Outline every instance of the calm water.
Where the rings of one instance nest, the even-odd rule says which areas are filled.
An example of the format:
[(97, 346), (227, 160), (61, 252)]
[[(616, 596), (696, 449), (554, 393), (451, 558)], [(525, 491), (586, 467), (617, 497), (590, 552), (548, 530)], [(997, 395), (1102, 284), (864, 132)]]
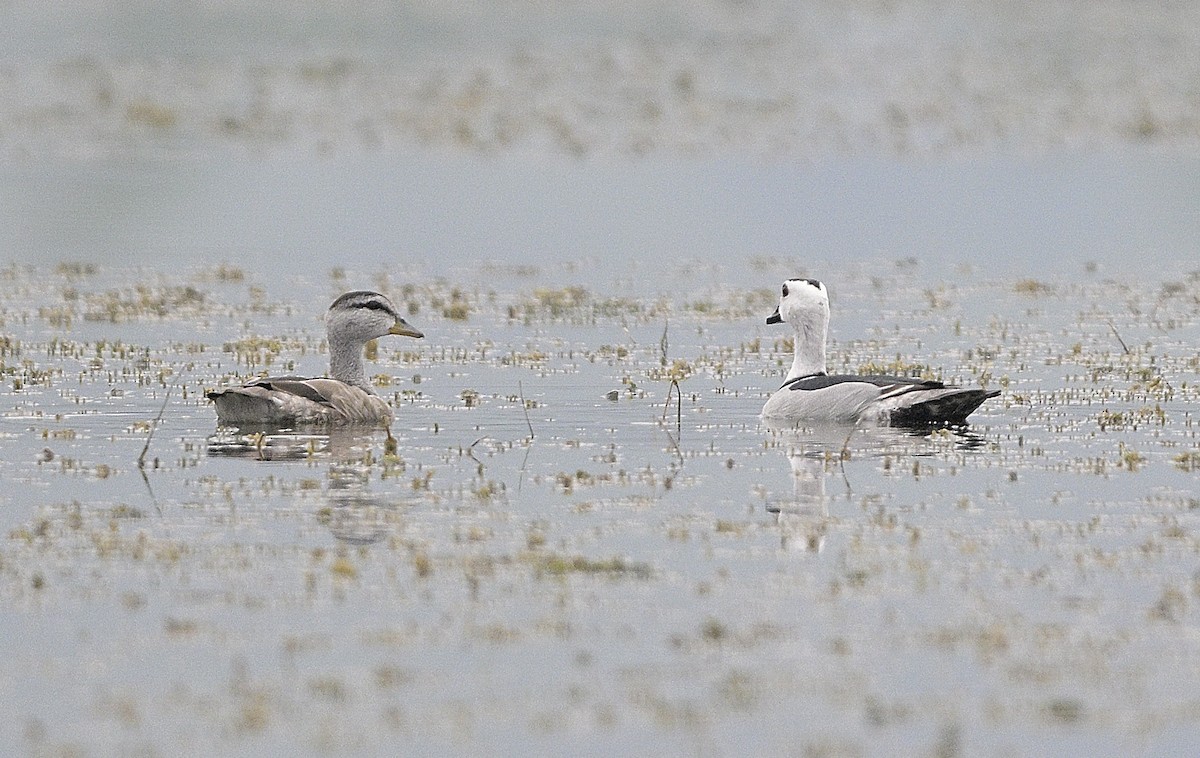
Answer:
[[(422, 159), (305, 165), (273, 160), (7, 168), (0, 245), (10, 253), (0, 303), (5, 402), (0, 420), (0, 586), (2, 743), (19, 752), (177, 753), (392, 752), (598, 752), (876, 754), (1183, 754), (1197, 749), (1197, 604), (1200, 318), (1194, 163), (1145, 154), (1126, 158), (899, 167), (852, 165), (783, 168), (717, 163), (624, 166)], [(765, 325), (780, 279), (820, 275), (834, 293), (831, 363), (851, 371), (882, 365), (1003, 389), (961, 433), (763, 428), (756, 415), (789, 359), (784, 333)], [(258, 371), (323, 372), (322, 309), (341, 290), (366, 286), (391, 293), (428, 339), (381, 341), (373, 370), (397, 408), (398, 457), (385, 457), (382, 432), (244, 439), (218, 432), (202, 389)], [(159, 410), (143, 471), (136, 464)]]
[[(1186, 755), (1200, 753), (1200, 442), (1195, 415), (1200, 385), (1199, 5), (1186, 3), (623, 3), (315, 3), (73, 2), (0, 4), (0, 709), (0, 755), (79, 755), (553, 754), (772, 755)], [(833, 296), (831, 362), (838, 370), (909, 371), (1003, 390), (961, 430), (916, 435), (887, 429), (772, 429), (756, 416), (790, 359), (786, 333), (765, 324), (783, 278), (821, 277)], [(262, 372), (323, 373), (323, 308), (345, 289), (386, 291), (428, 339), (380, 341), (371, 371), (396, 410), (394, 457), (381, 431), (252, 436), (217, 429), (203, 390)]]
[(1195, 240), (1200, 237), (1200, 159), (1186, 153), (1132, 149), (1116, 153), (950, 160), (908, 164), (891, 161), (845, 160), (819, 162), (649, 159), (637, 162), (573, 162), (544, 157), (384, 154), (313, 161), (310, 156), (255, 156), (232, 152), (222, 156), (15, 162), (0, 168), (0, 207), (11, 221), (0, 227), (0, 248), (11, 261), (32, 264), (69, 261), (120, 262), (158, 270), (232, 263), (249, 272), (269, 274), (284, 260), (295, 274), (321, 281), (334, 266), (365, 276), (387, 270), (398, 283), (442, 277), (469, 284), (491, 281), (490, 263), (536, 270), (536, 284), (585, 285), (643, 296), (675, 291), (695, 285), (775, 288), (762, 263), (785, 263), (788, 274), (803, 269), (829, 279), (847, 264), (917, 259), (931, 282), (956, 276), (963, 265), (982, 275), (1016, 277), (1079, 276), (1086, 264), (1119, 279), (1140, 274), (1149, 260), (1173, 277), (1194, 269)]

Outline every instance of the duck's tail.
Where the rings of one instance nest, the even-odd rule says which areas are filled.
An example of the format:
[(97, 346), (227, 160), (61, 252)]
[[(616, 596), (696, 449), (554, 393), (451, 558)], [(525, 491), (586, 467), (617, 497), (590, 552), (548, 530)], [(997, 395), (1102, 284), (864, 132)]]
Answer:
[(895, 409), (891, 415), (891, 424), (895, 426), (918, 426), (936, 424), (966, 424), (967, 417), (985, 401), (1000, 394), (999, 390), (988, 391), (977, 389), (954, 389), (915, 404)]
[(265, 390), (252, 386), (206, 392), (206, 397), (215, 403), (219, 423), (225, 425), (236, 425), (242, 423), (270, 423), (278, 421), (278, 409)]

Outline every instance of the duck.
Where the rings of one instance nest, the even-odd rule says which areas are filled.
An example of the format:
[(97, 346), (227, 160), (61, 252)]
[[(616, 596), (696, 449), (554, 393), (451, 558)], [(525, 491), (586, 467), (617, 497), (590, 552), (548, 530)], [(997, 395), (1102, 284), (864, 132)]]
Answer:
[(779, 304), (765, 322), (770, 325), (788, 323), (795, 333), (793, 362), (782, 386), (769, 397), (760, 414), (766, 420), (794, 422), (849, 424), (865, 422), (888, 426), (959, 425), (987, 399), (998, 396), (1000, 392), (951, 385), (938, 381), (896, 376), (828, 374), (826, 363), (826, 343), (830, 314), (828, 290), (820, 280), (799, 277), (783, 282)]
[(407, 323), (391, 300), (378, 292), (358, 290), (344, 293), (332, 302), (325, 317), (330, 358), (329, 376), (317, 378), (290, 376), (257, 378), (242, 386), (208, 391), (205, 396), (215, 404), (219, 425), (239, 427), (255, 426), (268, 427), (364, 425), (389, 425), (393, 417), (390, 405), (375, 393), (365, 373), (363, 357), (364, 347), (368, 341), (387, 335), (423, 338), (424, 334)]

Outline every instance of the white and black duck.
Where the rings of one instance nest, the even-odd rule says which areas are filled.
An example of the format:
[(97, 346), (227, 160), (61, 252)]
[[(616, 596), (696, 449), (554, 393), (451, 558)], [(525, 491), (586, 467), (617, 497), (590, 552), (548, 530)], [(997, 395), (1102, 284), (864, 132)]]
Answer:
[(774, 313), (766, 319), (768, 324), (788, 323), (795, 331), (793, 364), (781, 388), (772, 394), (764, 406), (762, 416), (767, 419), (820, 423), (854, 423), (866, 421), (889, 425), (960, 424), (987, 399), (999, 395), (999, 391), (957, 387), (940, 382), (906, 377), (871, 375), (829, 375), (826, 369), (826, 342), (830, 313), (827, 289), (819, 280), (789, 279), (783, 284), (780, 302)]
[(226, 426), (283, 426), (360, 424), (365, 425), (385, 425), (390, 423), (393, 414), (387, 402), (376, 395), (365, 373), (363, 358), (364, 345), (369, 341), (387, 335), (421, 338), (423, 334), (408, 324), (388, 298), (378, 293), (369, 291), (352, 291), (342, 295), (333, 302), (325, 316), (330, 357), (329, 378), (307, 378), (292, 376), (259, 378), (239, 387), (209, 391), (206, 396), (215, 403), (219, 423)]

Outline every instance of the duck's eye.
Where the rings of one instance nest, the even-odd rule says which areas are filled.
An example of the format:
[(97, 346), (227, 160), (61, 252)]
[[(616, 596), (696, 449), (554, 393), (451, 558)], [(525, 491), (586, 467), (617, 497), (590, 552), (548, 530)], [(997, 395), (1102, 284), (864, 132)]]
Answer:
[(390, 309), (382, 302), (371, 300), (363, 303), (360, 307), (376, 310), (381, 310), (386, 312), (390, 312)]
[(788, 285), (785, 282), (782, 287), (782, 295), (783, 297), (787, 297), (789, 293)]

